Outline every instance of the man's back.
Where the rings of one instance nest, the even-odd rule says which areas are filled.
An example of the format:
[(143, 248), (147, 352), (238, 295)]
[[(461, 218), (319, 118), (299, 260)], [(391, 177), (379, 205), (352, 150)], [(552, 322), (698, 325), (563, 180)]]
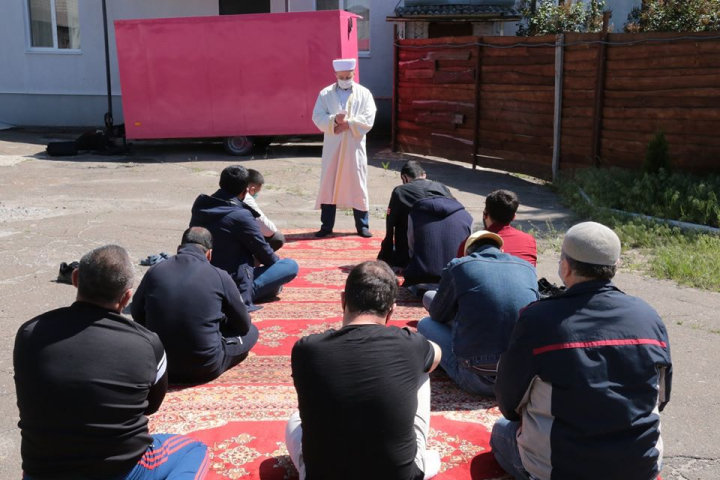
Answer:
[(607, 281), (592, 281), (574, 285), (563, 295), (535, 303), (523, 311), (508, 351), (501, 360), (496, 391), (501, 409), (507, 418), (517, 417), (516, 410), (523, 411), (523, 430), (518, 439), (523, 464), (528, 471), (539, 478), (579, 478), (594, 479), (617, 478), (648, 480), (656, 476), (662, 455), (658, 403), (661, 409), (669, 398), (671, 368), (667, 332), (656, 312), (642, 300), (625, 295)]
[(424, 282), (438, 282), (447, 263), (454, 258), (456, 247), (462, 239), (467, 237), (470, 233), (473, 220), (462, 204), (455, 199), (442, 197), (432, 197), (417, 201), (413, 206), (410, 218), (412, 224), (409, 228), (409, 235), (414, 239), (411, 245), (412, 257), (408, 266), (404, 273), (406, 285), (411, 285)]
[(200, 195), (193, 204), (190, 226), (199, 226), (207, 229), (212, 233), (214, 245), (212, 264), (228, 272), (236, 283), (242, 297), (246, 304), (250, 304), (252, 300), (253, 268), (255, 259), (266, 265), (273, 265), (279, 259), (267, 243), (255, 221), (252, 211), (236, 198), (231, 196), (222, 190), (219, 190), (212, 195)]
[(516, 229), (512, 226), (495, 223), (488, 228), (489, 231), (496, 233), (504, 240), (503, 251), (526, 261), (536, 267), (537, 261), (537, 248), (535, 238), (531, 235)]
[(238, 336), (246, 334), (250, 325), (250, 318), (234, 283), (227, 273), (211, 265), (200, 248), (195, 245), (185, 245), (179, 250), (178, 254), (150, 269), (139, 286), (132, 305), (133, 318), (158, 335), (167, 350), (169, 375), (172, 381), (199, 381), (219, 375), (222, 367), (223, 349), (220, 321), (227, 321)]
[(144, 412), (148, 405), (148, 391), (157, 380), (159, 367), (164, 372), (164, 351), (158, 337), (125, 317), (88, 303), (76, 302), (71, 306), (49, 312), (26, 323), (19, 329), (14, 349), (14, 363), (22, 440), (23, 470), (38, 478), (82, 478), (94, 476), (106, 478), (128, 472), (144, 454), (151, 441)]
[(438, 293), (431, 304), (430, 317), (442, 323), (453, 321), (453, 351), (459, 360), (479, 364), (489, 364), (496, 363), (501, 353), (506, 349), (519, 312), (522, 308), (538, 299), (536, 274), (534, 268), (527, 262), (505, 253), (494, 247), (486, 246), (468, 256), (450, 262), (444, 272)]
[(393, 265), (405, 267), (409, 261), (407, 231), (408, 225), (408, 217), (415, 202), (421, 199), (438, 196), (452, 198), (452, 194), (444, 184), (424, 178), (420, 178), (396, 187), (392, 193), (388, 208), (386, 220), (386, 235), (381, 245), (381, 249), (378, 258)]
[(422, 336), (402, 329), (377, 325), (352, 325), (303, 338), (293, 347), (292, 358), (293, 376), (298, 395), (303, 431), (302, 447), (308, 480), (329, 479), (380, 478), (389, 480), (422, 479), (423, 475), (414, 463), (417, 449), (416, 438), (413, 425), (417, 404), (417, 394), (421, 375), (429, 370), (433, 363), (434, 351), (430, 343)]

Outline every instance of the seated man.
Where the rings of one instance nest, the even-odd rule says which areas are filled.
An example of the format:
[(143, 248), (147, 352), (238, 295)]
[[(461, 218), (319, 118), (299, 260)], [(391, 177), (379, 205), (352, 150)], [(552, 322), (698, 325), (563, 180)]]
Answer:
[(440, 459), (437, 452), (426, 450), (430, 417), (430, 387), (428, 373), (435, 369), (441, 357), (440, 349), (422, 336), (407, 329), (385, 326), (392, 315), (397, 294), (397, 278), (384, 262), (365, 262), (355, 267), (349, 274), (341, 300), (343, 311), (343, 328), (301, 338), (293, 347), (291, 359), (292, 372), (299, 403), (299, 412), (291, 417), (286, 430), (286, 442), (289, 453), (300, 474), (300, 480), (375, 479), (419, 480), (432, 478), (440, 469)]
[(515, 478), (547, 480), (558, 478), (595, 480), (618, 479), (655, 479), (660, 471), (663, 452), (659, 413), (669, 401), (672, 369), (668, 334), (658, 314), (643, 300), (625, 294), (612, 284), (621, 250), (620, 240), (611, 229), (592, 221), (573, 226), (567, 233), (563, 243), (559, 268), (560, 279), (569, 288), (564, 294), (536, 302), (523, 310), (513, 332), (508, 349), (500, 359), (496, 390), (499, 407), (504, 416), (492, 427), (491, 446), (498, 463)]
[(22, 436), (21, 450), (24, 479), (70, 480), (95, 478), (132, 479), (204, 478), (209, 462), (206, 445), (181, 435), (149, 434), (147, 416), (159, 410), (167, 389), (166, 359), (162, 344), (156, 335), (120, 314), (132, 296), (133, 266), (127, 252), (121, 247), (109, 245), (94, 250), (83, 256), (72, 275), (72, 283), (77, 289), (77, 300), (71, 306), (50, 311), (31, 320), (21, 326), (16, 336), (13, 362)]
[[(294, 279), (298, 272), (298, 265), (293, 259), (280, 259), (268, 244), (254, 219), (259, 215), (241, 201), (246, 197), (248, 186), (248, 171), (244, 166), (236, 165), (227, 167), (222, 171), (219, 184), (220, 189), (212, 195), (200, 195), (193, 204), (190, 226), (200, 226), (209, 230), (213, 236), (214, 250), (211, 264), (228, 272), (235, 282), (245, 303), (250, 307), (250, 311), (259, 309), (252, 304), (278, 295), (283, 285)], [(255, 267), (256, 261), (263, 266)]]
[[(503, 251), (522, 259), (535, 266), (537, 262), (537, 252), (536, 241), (533, 236), (513, 228), (509, 225), (515, 218), (519, 203), (518, 197), (514, 192), (507, 190), (495, 190), (486, 197), (486, 203), (483, 215), (483, 224), (485, 229), (491, 232), (496, 233), (503, 239), (504, 243)], [(457, 254), (458, 259), (464, 255), (464, 242), (460, 242)]]
[(438, 291), (430, 307), (430, 315), (419, 322), (417, 330), (442, 348), (441, 368), (465, 391), (492, 397), (498, 358), (507, 347), (519, 310), (538, 299), (536, 271), (528, 262), (501, 252), (502, 240), (496, 233), (484, 231), (473, 234), (474, 241), (468, 248), (468, 256), (451, 261), (444, 270)]
[(387, 210), (386, 221), (386, 234), (377, 258), (384, 261), (393, 267), (405, 268), (409, 261), (408, 240), (407, 236), (408, 228), (408, 217), (414, 204), (418, 200), (430, 197), (441, 196), (453, 198), (448, 188), (440, 182), (428, 180), (425, 172), (417, 161), (411, 160), (404, 164), (399, 175), (403, 184), (394, 188)]
[(440, 279), (444, 268), (450, 260), (454, 258), (458, 243), (470, 235), (473, 221), (472, 217), (465, 209), (463, 205), (453, 198), (439, 197), (432, 197), (420, 200), (413, 205), (408, 224), (408, 241), (410, 256), (410, 261), (404, 272), (404, 286), (412, 286), (423, 283), (428, 284), (436, 284)]
[(201, 383), (212, 380), (247, 357), (248, 353), (258, 340), (258, 330), (252, 323), (246, 307), (233, 281), (227, 273), (209, 264), (212, 257), (212, 237), (209, 231), (200, 227), (192, 227), (185, 231), (176, 255), (150, 269), (143, 278), (134, 297), (131, 309), (134, 320), (157, 334), (167, 350), (169, 379), (173, 382)]
[(284, 245), (285, 241), (283, 234), (279, 231), (275, 225), (262, 211), (259, 207), (256, 201), (257, 197), (261, 191), (265, 182), (262, 174), (258, 171), (254, 169), (248, 169), (248, 193), (243, 200), (243, 203), (248, 206), (259, 215), (255, 219), (262, 234), (265, 238), (267, 242), (274, 251), (278, 251)]

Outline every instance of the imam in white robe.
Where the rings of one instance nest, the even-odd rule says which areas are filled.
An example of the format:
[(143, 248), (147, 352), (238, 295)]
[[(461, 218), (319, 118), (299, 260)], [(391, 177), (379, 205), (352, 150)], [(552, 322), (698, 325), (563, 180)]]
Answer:
[(376, 108), (372, 95), (368, 89), (353, 82), (352, 91), (346, 105), (346, 120), (349, 124), (350, 129), (339, 134), (334, 133), (334, 117), (343, 110), (337, 91), (337, 83), (327, 87), (320, 92), (313, 113), (313, 122), (324, 134), (321, 181), (320, 188), (315, 208), (319, 209), (322, 204), (333, 204), (341, 208), (352, 208), (362, 211), (369, 211), (369, 200), (367, 188), (367, 172), (366, 135), (373, 126), (376, 113)]

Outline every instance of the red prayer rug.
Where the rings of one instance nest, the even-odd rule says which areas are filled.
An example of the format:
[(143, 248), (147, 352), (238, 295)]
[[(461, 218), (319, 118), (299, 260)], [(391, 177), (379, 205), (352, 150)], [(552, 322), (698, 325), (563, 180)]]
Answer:
[[(307, 231), (286, 232), (287, 243), (281, 251), (281, 256), (295, 259), (300, 266), (298, 277), (284, 288), (279, 301), (265, 304), (262, 310), (253, 313), (253, 320), (260, 332), (259, 342), (246, 360), (214, 381), (200, 386), (171, 388), (160, 410), (150, 420), (151, 433), (186, 434), (209, 445), (211, 463), (207, 479), (249, 479), (278, 480), (297, 479), (297, 474), (284, 444), (286, 420), (297, 410), (297, 400), (291, 376), (290, 355), (293, 344), (303, 336), (341, 326), (340, 292), (350, 269), (360, 262), (374, 259), (380, 247), (380, 238), (365, 239), (349, 233), (317, 240)], [(494, 401), (461, 392), (439, 368), (431, 374), (432, 404), (429, 447), (440, 452), (442, 464), (438, 480), (508, 478), (495, 461), (489, 446), (490, 430), (500, 414)], [(392, 323), (398, 326), (413, 325), (425, 315), (421, 302), (402, 288)]]

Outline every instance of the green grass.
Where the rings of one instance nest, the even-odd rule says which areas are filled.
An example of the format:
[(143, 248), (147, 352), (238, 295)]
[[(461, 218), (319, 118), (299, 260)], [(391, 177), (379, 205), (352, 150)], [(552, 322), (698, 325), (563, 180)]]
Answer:
[[(688, 175), (674, 174), (670, 176), (662, 174), (656, 178), (645, 174), (620, 171), (591, 169), (579, 173), (573, 178), (560, 181), (555, 186), (565, 204), (574, 211), (578, 221), (593, 220), (613, 228), (623, 242), (623, 259), (632, 258), (628, 266), (658, 278), (673, 280), (680, 284), (713, 291), (720, 291), (720, 235), (684, 230), (664, 224), (611, 212), (605, 208), (611, 208), (656, 216), (663, 218), (701, 223), (717, 227), (719, 213), (717, 196), (720, 191), (720, 181), (717, 176), (704, 177), (704, 184), (698, 178)], [(580, 186), (592, 198), (593, 206), (589, 205), (579, 193)], [(663, 177), (668, 185), (664, 192), (660, 181)], [(642, 191), (654, 184), (656, 191)], [(632, 249), (637, 255), (628, 256), (627, 249)], [(658, 199), (670, 199), (656, 204), (651, 203)], [(714, 191), (709, 190), (711, 184)]]

